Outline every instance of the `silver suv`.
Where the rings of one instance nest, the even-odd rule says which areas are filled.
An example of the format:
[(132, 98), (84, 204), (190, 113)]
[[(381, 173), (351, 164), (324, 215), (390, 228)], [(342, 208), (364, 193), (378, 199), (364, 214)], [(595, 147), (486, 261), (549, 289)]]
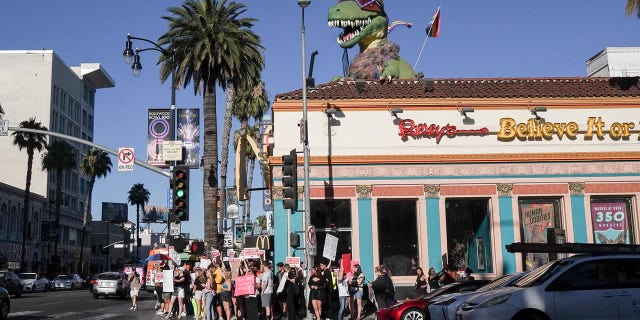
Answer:
[(578, 255), (548, 263), (532, 271), (508, 287), (492, 290), (465, 300), (457, 312), (456, 319), (461, 320), (479, 319), (483, 320), (496, 319), (636, 319), (640, 311), (640, 254), (598, 254), (596, 255)]
[(130, 286), (126, 278), (125, 274), (118, 272), (105, 272), (98, 275), (95, 282), (93, 290), (93, 298), (98, 299), (100, 295), (109, 296), (118, 296), (124, 299), (130, 290)]

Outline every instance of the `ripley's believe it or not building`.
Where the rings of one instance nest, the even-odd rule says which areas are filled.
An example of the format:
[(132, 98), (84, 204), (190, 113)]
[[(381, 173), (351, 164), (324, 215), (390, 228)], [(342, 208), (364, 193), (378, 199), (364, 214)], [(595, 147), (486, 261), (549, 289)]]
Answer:
[[(397, 80), (383, 83), (376, 80), (356, 80), (347, 78), (320, 85), (307, 92), (309, 126), (311, 222), (317, 230), (318, 254), (321, 258), (326, 232), (337, 233), (339, 240), (337, 254), (350, 253), (359, 261), (368, 278), (372, 279), (374, 266), (384, 264), (390, 267), (397, 286), (413, 284), (415, 266), (441, 268), (444, 261), (462, 267), (470, 267), (477, 276), (491, 278), (502, 274), (530, 269), (547, 261), (549, 255), (509, 253), (504, 246), (516, 242), (545, 242), (548, 227), (565, 230), (567, 242), (637, 244), (640, 240), (637, 228), (640, 187), (640, 93), (637, 77), (573, 77), (569, 78), (520, 78)], [(298, 124), (302, 116), (302, 90), (277, 95), (273, 107), (273, 189), (276, 248), (289, 248), (289, 233), (302, 230), (302, 214), (291, 215), (282, 207), (281, 156), (296, 147), (301, 152)], [(284, 261), (286, 256), (302, 254), (289, 249), (276, 251), (276, 261)], [(298, 180), (302, 181), (302, 157), (298, 157)], [(327, 109), (336, 109), (335, 114), (326, 114)]]

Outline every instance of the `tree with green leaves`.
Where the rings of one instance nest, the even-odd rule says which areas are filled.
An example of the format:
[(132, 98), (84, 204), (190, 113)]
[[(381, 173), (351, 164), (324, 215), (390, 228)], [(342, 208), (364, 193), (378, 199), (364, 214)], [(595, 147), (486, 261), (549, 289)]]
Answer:
[(108, 153), (100, 149), (92, 148), (83, 155), (80, 167), (82, 173), (89, 178), (87, 189), (86, 200), (84, 208), (80, 253), (79, 270), (82, 271), (85, 239), (87, 224), (92, 220), (91, 213), (91, 208), (92, 192), (97, 178), (102, 178), (107, 176), (107, 174), (111, 172), (112, 163)]
[(140, 221), (140, 207), (143, 206), (149, 202), (150, 192), (146, 189), (142, 183), (137, 183), (128, 191), (128, 202), (133, 205), (136, 205), (136, 258), (139, 258), (139, 243)]
[[(22, 237), (20, 263), (21, 261), (20, 267), (21, 271), (26, 271), (25, 267), (26, 244), (28, 221), (30, 202), (30, 189), (32, 176), (33, 162), (35, 151), (41, 152), (47, 145), (47, 138), (45, 134), (23, 131), (15, 131), (12, 133), (13, 139), (13, 145), (17, 146), (21, 152), (24, 149), (26, 149), (27, 155), (27, 162), (26, 183), (24, 192), (23, 209)], [(34, 118), (20, 122), (19, 126), (20, 128), (40, 130), (49, 130)], [(4, 114), (3, 109), (1, 114)]]
[(186, 88), (192, 81), (195, 95), (201, 93), (203, 97), (204, 136), (203, 153), (204, 170), (203, 185), (205, 240), (209, 246), (221, 247), (217, 229), (217, 208), (219, 179), (218, 162), (218, 138), (216, 100), (216, 87), (220, 86), (224, 91), (230, 82), (241, 77), (257, 78), (264, 65), (261, 40), (251, 29), (257, 19), (240, 17), (247, 10), (243, 3), (229, 2), (225, 0), (186, 0), (181, 7), (172, 7), (168, 9), (171, 16), (163, 16), (168, 22), (168, 31), (159, 38), (159, 45), (168, 45), (167, 50), (173, 53), (173, 57), (161, 56), (161, 78), (164, 82), (175, 71), (176, 81), (175, 85)]
[(60, 236), (60, 228), (59, 224), (60, 220), (61, 206), (63, 202), (63, 194), (62, 189), (64, 173), (65, 171), (77, 168), (76, 153), (75, 148), (65, 141), (61, 140), (54, 140), (53, 142), (46, 146), (46, 152), (42, 160), (42, 169), (50, 172), (55, 171), (56, 192), (55, 209), (55, 220), (54, 229), (56, 233), (55, 239), (53, 265), (56, 272), (59, 267), (58, 248), (58, 244)]

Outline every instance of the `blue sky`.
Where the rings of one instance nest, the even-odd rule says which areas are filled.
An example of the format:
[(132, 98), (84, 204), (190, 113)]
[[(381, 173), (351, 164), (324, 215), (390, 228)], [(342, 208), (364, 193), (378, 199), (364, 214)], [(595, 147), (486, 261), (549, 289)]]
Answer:
[[(391, 20), (401, 19), (414, 23), (411, 29), (399, 27), (390, 34), (390, 39), (401, 46), (401, 55), (413, 66), (425, 37), (425, 27), (438, 6), (442, 4), (440, 37), (429, 39), (416, 69), (433, 78), (586, 76), (585, 61), (607, 46), (639, 46), (640, 19), (624, 16), (625, 1), (568, 0), (558, 1), (467, 1), (387, 0), (385, 8)], [(123, 62), (122, 55), (127, 33), (154, 41), (167, 30), (167, 22), (160, 17), (168, 15), (167, 8), (181, 5), (183, 1), (147, 0), (123, 0), (101, 1), (73, 0), (47, 1), (0, 1), (0, 28), (3, 32), (0, 50), (51, 49), (70, 67), (84, 63), (100, 63), (116, 82), (116, 87), (97, 91), (96, 101), (94, 142), (110, 148), (134, 147), (138, 156), (147, 159), (143, 152), (146, 141), (146, 114), (148, 108), (168, 108), (170, 104), (170, 86), (160, 84), (157, 52), (144, 52), (142, 56), (143, 71), (139, 77), (133, 77), (130, 67)], [(276, 94), (301, 88), (301, 49), (300, 32), (301, 12), (295, 0), (247, 0), (245, 17), (258, 18), (254, 31), (264, 40), (266, 65), (263, 75), (271, 102)], [(340, 29), (328, 28), (326, 18), (328, 9), (338, 1), (332, 0), (314, 0), (305, 11), (307, 55), (318, 49), (314, 70), (315, 83), (324, 83), (341, 74), (341, 50), (335, 41)], [(94, 218), (99, 218), (100, 202), (126, 202), (127, 192), (135, 183), (143, 183), (151, 192), (150, 204), (165, 205), (168, 179), (138, 166), (133, 173), (119, 172), (115, 166), (110, 176), (96, 183), (93, 202)], [(183, 232), (190, 232), (193, 237), (202, 237), (204, 233), (201, 185), (202, 171), (192, 170), (191, 221), (182, 224)], [(202, 96), (194, 96), (192, 86), (177, 91), (177, 107), (202, 107)], [(262, 214), (261, 194), (255, 191), (252, 206), (252, 218)], [(219, 90), (218, 107), (223, 109), (224, 93)], [(135, 207), (129, 207), (129, 218), (135, 221)], [(253, 186), (260, 187), (261, 177), (257, 176)], [(147, 47), (143, 42), (135, 42), (134, 46)], [(350, 51), (350, 58), (357, 53), (355, 48)]]

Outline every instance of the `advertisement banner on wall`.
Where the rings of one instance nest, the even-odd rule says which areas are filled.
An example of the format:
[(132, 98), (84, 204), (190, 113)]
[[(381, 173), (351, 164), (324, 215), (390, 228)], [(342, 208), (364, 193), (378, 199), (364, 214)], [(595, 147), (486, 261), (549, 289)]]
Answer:
[[(554, 203), (525, 203), (520, 204), (522, 228), (524, 235), (524, 243), (547, 243), (547, 238), (546, 229), (555, 227), (554, 222), (555, 218)], [(526, 270), (532, 270), (548, 262), (549, 262), (549, 255), (545, 253), (528, 253), (525, 259)]]
[(626, 204), (623, 200), (619, 202), (593, 203), (591, 205), (591, 211), (594, 234), (594, 242), (597, 244), (630, 244), (630, 239), (628, 230), (627, 215), (627, 209)]
[(145, 205), (143, 208), (142, 223), (166, 223), (168, 220), (169, 208), (163, 206)]
[(172, 117), (172, 111), (169, 109), (148, 109), (148, 128), (147, 151), (147, 162), (152, 165), (160, 167), (169, 167), (169, 163), (163, 159), (163, 154), (162, 149), (164, 141), (172, 141), (174, 136), (174, 132), (171, 121)]
[(113, 223), (120, 223), (128, 221), (128, 206), (126, 203), (122, 203), (102, 202), (102, 221), (109, 221)]
[(189, 108), (185, 109), (177, 109), (177, 140), (182, 141), (183, 157), (183, 164), (188, 166), (193, 169), (199, 168), (200, 160), (200, 118), (199, 113), (200, 109), (196, 108)]

